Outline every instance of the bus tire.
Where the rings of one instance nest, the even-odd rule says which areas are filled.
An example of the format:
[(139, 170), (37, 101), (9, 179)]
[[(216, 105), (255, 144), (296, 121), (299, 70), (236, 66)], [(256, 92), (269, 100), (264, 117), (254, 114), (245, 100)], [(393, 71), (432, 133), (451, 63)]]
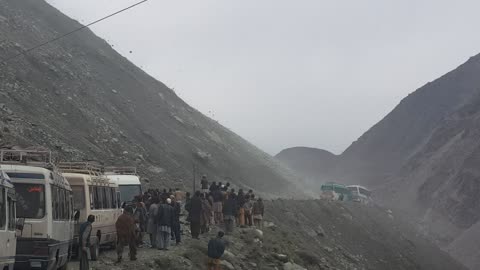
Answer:
[(68, 262), (65, 263), (65, 264), (58, 268), (58, 270), (67, 270)]
[(92, 245), (90, 249), (91, 260), (93, 261), (97, 261), (99, 256), (100, 250), (99, 242), (97, 238), (97, 241), (94, 242), (96, 243)]

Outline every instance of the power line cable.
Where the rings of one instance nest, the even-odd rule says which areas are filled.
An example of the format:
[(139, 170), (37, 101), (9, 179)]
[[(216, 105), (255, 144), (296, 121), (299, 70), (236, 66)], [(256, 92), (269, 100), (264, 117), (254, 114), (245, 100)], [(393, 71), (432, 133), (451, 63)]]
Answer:
[(130, 9), (144, 3), (148, 1), (149, 0), (143, 0), (141, 1), (136, 3), (132, 5), (113, 13), (95, 21), (83, 26), (64, 34), (47, 41), (30, 48), (26, 50), (11, 57), (3, 59), (3, 62), (7, 62), (14, 59), (18, 57), (26, 54), (32, 51), (49, 44), (53, 42), (57, 41), (72, 34), (89, 27), (100, 22)]

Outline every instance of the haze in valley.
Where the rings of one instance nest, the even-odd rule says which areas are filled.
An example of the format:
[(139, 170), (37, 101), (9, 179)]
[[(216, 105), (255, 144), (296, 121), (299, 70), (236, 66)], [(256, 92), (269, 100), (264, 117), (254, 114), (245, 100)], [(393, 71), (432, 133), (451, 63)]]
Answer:
[[(480, 40), (476, 27), (480, 22), (477, 12), (480, 6), (477, 1), (452, 2), (435, 0), (386, 2), (378, 0), (341, 2), (335, 1), (212, 1), (156, 1), (152, 0), (92, 27), (93, 31), (105, 38), (121, 53), (175, 90), (178, 95), (205, 114), (217, 120), (272, 155), (284, 148), (299, 145), (317, 147), (340, 153), (353, 141), (390, 111), (402, 98), (422, 85), (454, 68), (480, 49)], [(47, 0), (56, 7), (85, 24), (137, 2), (136, 0), (86, 0), (82, 1), (60, 0)]]

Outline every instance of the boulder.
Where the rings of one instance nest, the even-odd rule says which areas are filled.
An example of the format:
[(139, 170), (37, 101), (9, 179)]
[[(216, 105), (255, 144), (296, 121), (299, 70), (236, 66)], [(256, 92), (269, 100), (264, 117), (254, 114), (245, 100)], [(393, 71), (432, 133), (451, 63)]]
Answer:
[(284, 254), (274, 254), (274, 257), (280, 261), (284, 263), (287, 263), (289, 260), (288, 256)]

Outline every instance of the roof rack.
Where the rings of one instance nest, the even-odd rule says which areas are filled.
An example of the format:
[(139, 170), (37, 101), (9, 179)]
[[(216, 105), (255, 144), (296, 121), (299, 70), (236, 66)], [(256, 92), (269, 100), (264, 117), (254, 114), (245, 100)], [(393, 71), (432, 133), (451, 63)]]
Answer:
[(57, 165), (59, 169), (59, 170), (64, 173), (76, 173), (85, 174), (93, 176), (99, 176), (103, 175), (103, 166), (98, 163), (94, 162), (61, 162)]
[(110, 175), (137, 175), (137, 171), (136, 167), (124, 167), (108, 166), (110, 167), (105, 167), (105, 174)]
[(42, 167), (50, 169), (54, 168), (52, 160), (52, 155), (51, 151), (43, 150), (20, 150), (4, 149), (0, 149), (0, 164), (23, 165), (34, 166), (38, 167)]

